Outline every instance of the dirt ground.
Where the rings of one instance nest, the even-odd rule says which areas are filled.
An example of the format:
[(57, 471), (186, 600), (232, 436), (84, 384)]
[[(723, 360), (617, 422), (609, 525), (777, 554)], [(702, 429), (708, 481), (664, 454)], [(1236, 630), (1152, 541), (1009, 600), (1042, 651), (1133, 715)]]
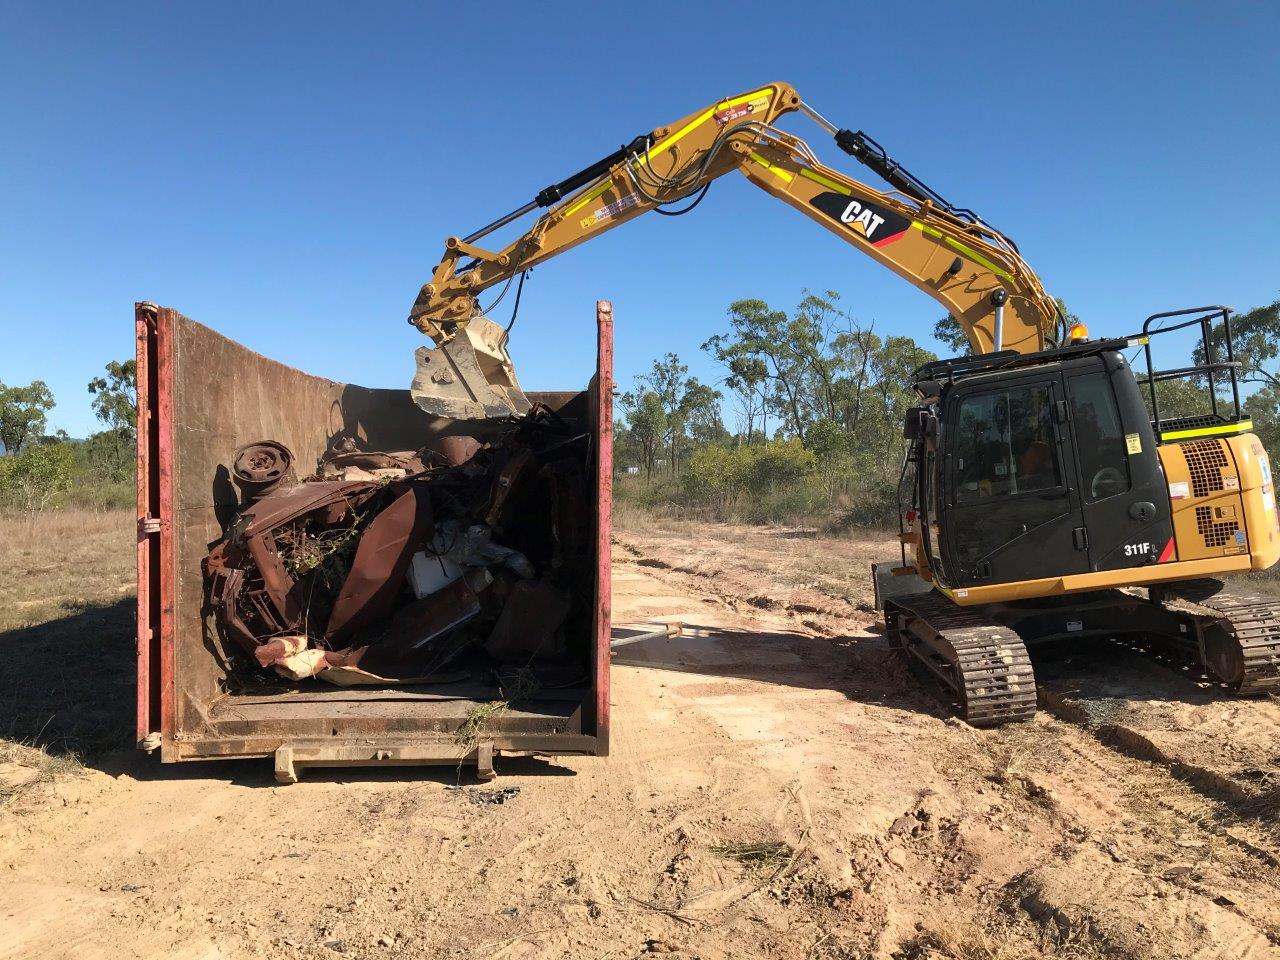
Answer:
[[(0, 532), (0, 845), (0, 957), (489, 957), (900, 958), (1156, 957), (1253, 958), (1280, 956), (1279, 702), (1232, 700), (1177, 664), (1113, 643), (1034, 654), (1045, 696), (1035, 721), (990, 732), (963, 726), (890, 653), (868, 607), (867, 561), (893, 556), (891, 539), (820, 538), (804, 532), (629, 519), (614, 548), (615, 623), (678, 619), (689, 628), (679, 641), (650, 641), (617, 651), (613, 673), (613, 754), (606, 759), (499, 760), (499, 780), (481, 787), (452, 770), (308, 771), (298, 786), (276, 787), (268, 761), (166, 766), (122, 746), (131, 738), (131, 523), (112, 514), (25, 536)], [(519, 787), (503, 804), (489, 791)]]

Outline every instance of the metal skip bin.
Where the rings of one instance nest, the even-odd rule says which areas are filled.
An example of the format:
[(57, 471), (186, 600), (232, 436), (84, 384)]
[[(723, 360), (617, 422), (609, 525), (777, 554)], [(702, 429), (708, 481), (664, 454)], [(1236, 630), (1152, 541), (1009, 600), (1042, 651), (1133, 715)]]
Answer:
[[(315, 677), (263, 669), (270, 657), (247, 655), (222, 629), (208, 567), (218, 548), (250, 526), (261, 490), (246, 487), (246, 469), (262, 489), (284, 480), (301, 484), (278, 496), (314, 503), (331, 503), (324, 490), (388, 485), (383, 475), (364, 483), (303, 475), (315, 464), (358, 463), (357, 475), (403, 460), (370, 451), (437, 451), (445, 463), (487, 448), (499, 419), (465, 421), (430, 415), (415, 405), (409, 390), (372, 389), (315, 377), (264, 357), (171, 309), (145, 302), (135, 305), (138, 375), (138, 619), (137, 746), (158, 753), (163, 762), (255, 757), (275, 758), (277, 780), (294, 782), (303, 766), (474, 764), (482, 777), (492, 776), (495, 755), (607, 755), (608, 749), (612, 431), (612, 308), (604, 300), (597, 303), (597, 368), (585, 390), (527, 394), (531, 406), (573, 438), (578, 497), (537, 512), (542, 526), (519, 532), (526, 553), (536, 554), (547, 540), (545, 566), (555, 565), (558, 586), (498, 571), (510, 584), (489, 641), (447, 673), (371, 684), (366, 672), (344, 667), (365, 679), (323, 682)], [(395, 623), (438, 633), (481, 607), (475, 595), (493, 578), (475, 569), (440, 590), (466, 595), (452, 618), (415, 610), (414, 591), (439, 573), (407, 568), (403, 560), (383, 594), (404, 605)], [(520, 669), (534, 681), (506, 684), (494, 663), (548, 639), (528, 611), (549, 611), (556, 617), (558, 661), (532, 660)], [(486, 540), (477, 549), (527, 576), (525, 555)], [(547, 469), (524, 471), (551, 490), (564, 489), (564, 478)], [(490, 512), (519, 510), (519, 502), (496, 503)]]

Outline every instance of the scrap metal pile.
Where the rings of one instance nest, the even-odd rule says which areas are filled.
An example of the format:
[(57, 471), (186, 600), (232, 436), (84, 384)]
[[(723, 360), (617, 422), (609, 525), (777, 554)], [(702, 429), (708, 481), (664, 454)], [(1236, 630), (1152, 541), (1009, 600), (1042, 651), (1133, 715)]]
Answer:
[(486, 425), (485, 440), (450, 436), (416, 452), (361, 452), (350, 439), (334, 445), (322, 458), (313, 476), (297, 480), (290, 451), (273, 440), (250, 444), (234, 452), (231, 473), (241, 492), (240, 510), (204, 561), (208, 608), (222, 638), (250, 655), (258, 673), (300, 680), (315, 676), (341, 685), (438, 682), (465, 677), (476, 669), (549, 663), (585, 663), (591, 620), (591, 509), (588, 492), (589, 437), (545, 406), (535, 405), (529, 413)]

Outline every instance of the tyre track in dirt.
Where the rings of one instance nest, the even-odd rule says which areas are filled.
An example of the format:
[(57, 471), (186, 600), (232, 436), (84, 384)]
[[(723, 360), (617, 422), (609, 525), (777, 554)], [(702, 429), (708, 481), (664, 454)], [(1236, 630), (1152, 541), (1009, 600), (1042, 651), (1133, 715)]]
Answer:
[[(331, 960), (338, 954), (362, 957), (641, 958), (651, 956), (812, 960), (875, 956), (876, 960), (1193, 957), (1199, 960), (1276, 958), (1278, 884), (1273, 837), (1160, 766), (1105, 745), (1083, 726), (1044, 712), (1030, 723), (981, 732), (955, 721), (891, 653), (853, 592), (830, 604), (782, 551), (798, 546), (707, 532), (690, 558), (681, 539), (614, 552), (614, 622), (681, 620), (689, 635), (622, 648), (612, 668), (613, 752), (609, 758), (499, 759), (499, 786), (520, 786), (520, 794), (502, 805), (478, 804), (475, 788), (454, 789), (457, 771), (314, 771), (298, 786), (276, 787), (267, 762), (167, 767), (131, 754), (0, 813), (0, 957), (211, 957)], [(787, 844), (776, 862), (753, 867), (719, 851), (762, 842)], [(806, 542), (799, 546), (848, 562), (862, 547)], [(749, 602), (751, 596), (778, 597), (776, 608)]]
[(1079, 645), (1075, 650), (1060, 646), (1043, 651), (1037, 656), (1041, 704), (1062, 719), (1077, 724), (1114, 749), (1163, 766), (1206, 797), (1227, 806), (1242, 818), (1272, 820), (1280, 816), (1280, 704), (1273, 695), (1241, 698), (1230, 693), (1195, 666), (1154, 646), (1133, 640), (1094, 640)]
[[(1035, 650), (1040, 707), (1088, 731), (1104, 746), (1165, 768), (1175, 777), (1244, 819), (1280, 819), (1280, 702), (1272, 695), (1237, 699), (1185, 660), (1138, 640), (1098, 640)], [(638, 563), (704, 581), (719, 600), (735, 611), (744, 605), (779, 610), (813, 632), (833, 637), (854, 627), (876, 630), (879, 614), (864, 598), (854, 605), (841, 598), (831, 598), (828, 604), (770, 599), (766, 604), (756, 595), (744, 596), (726, 581), (689, 566), (645, 555), (641, 545), (624, 537), (618, 544)]]
[[(804, 599), (780, 599), (766, 590), (743, 589), (743, 585), (723, 576), (723, 568), (719, 566), (708, 567), (664, 558), (645, 550), (643, 542), (624, 536), (614, 536), (613, 545), (640, 568), (667, 572), (681, 578), (681, 582), (712, 597), (734, 612), (756, 609), (786, 615), (809, 631), (826, 636), (842, 635), (852, 625), (876, 623), (879, 617), (868, 596), (853, 600), (842, 597), (833, 597), (811, 589), (804, 591)], [(756, 587), (762, 587), (765, 583), (757, 582)]]
[[(997, 766), (1003, 751), (1015, 756), (1024, 741), (1040, 739), (1064, 753), (1062, 765), (1013, 775), (1009, 784), (1060, 821), (1067, 838), (1082, 832), (1100, 838), (1065, 855), (1070, 843), (1045, 867), (1022, 878), (1019, 902), (1060, 925), (1089, 913), (1087, 905), (1072, 899), (1061, 882), (1046, 882), (1047, 876), (1129, 873), (1125, 883), (1108, 887), (1108, 896), (1120, 900), (1153, 878), (1172, 883), (1197, 905), (1198, 922), (1214, 927), (1243, 922), (1248, 932), (1221, 945), (1199, 944), (1194, 955), (1251, 956), (1274, 949), (1280, 941), (1274, 872), (1280, 847), (1266, 803), (1266, 793), (1249, 780), (1185, 759), (1194, 746), (1214, 752), (1195, 740), (1194, 733), (1223, 724), (1223, 712), (1230, 714), (1240, 705), (1195, 685), (1183, 673), (1149, 661), (1137, 665), (1122, 657), (1125, 668), (1143, 670), (1144, 683), (1131, 690), (1110, 691), (1107, 711), (1100, 708), (1100, 692), (1080, 689), (1080, 678), (1057, 664), (1041, 700), (1046, 712), (1033, 723), (1005, 729), (982, 741), (981, 750)], [(631, 559), (695, 586), (708, 583), (717, 600), (732, 609), (755, 603), (733, 587), (734, 578), (707, 575), (697, 566), (650, 554), (652, 545), (622, 535), (620, 546)], [(1175, 751), (1158, 745), (1150, 733), (1139, 729), (1168, 703), (1176, 705), (1165, 711), (1191, 717)], [(1114, 836), (1086, 818), (1064, 816), (1074, 806), (1097, 809), (1108, 806), (1134, 825)], [(828, 618), (816, 624), (782, 600), (778, 612), (831, 637), (837, 603), (820, 611)], [(1142, 940), (1091, 922), (1095, 934), (1117, 949), (1132, 947)], [(852, 622), (866, 631), (860, 643), (874, 648), (879, 643), (864, 616)], [(1271, 723), (1271, 704), (1254, 702), (1264, 731)], [(1082, 783), (1078, 770), (1091, 770), (1101, 783)], [(1126, 695), (1138, 701), (1125, 710), (1111, 702)], [(762, 590), (768, 574), (765, 567), (753, 587)], [(1266, 736), (1251, 738), (1251, 746), (1265, 748)], [(1101, 659), (1115, 684), (1113, 648), (1112, 664)], [(1254, 758), (1257, 750), (1236, 750)], [(1273, 763), (1263, 779), (1273, 776)]]

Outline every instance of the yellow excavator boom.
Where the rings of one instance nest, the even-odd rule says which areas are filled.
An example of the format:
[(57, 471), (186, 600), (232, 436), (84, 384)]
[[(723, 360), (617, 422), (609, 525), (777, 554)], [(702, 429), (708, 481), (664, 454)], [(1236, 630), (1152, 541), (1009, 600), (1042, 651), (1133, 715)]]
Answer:
[[(894, 162), (866, 134), (836, 128), (806, 104), (789, 84), (773, 83), (715, 103), (636, 139), (606, 158), (538, 194), (530, 203), (466, 238), (448, 237), (445, 253), (413, 305), (409, 320), (442, 347), (484, 316), (479, 295), (502, 283), (504, 292), (518, 274), (649, 211), (691, 198), (696, 201), (715, 179), (732, 170), (803, 213), (934, 298), (959, 322), (976, 354), (1009, 349), (1023, 354), (1040, 350), (1054, 341), (1060, 320), (1057, 307), (1010, 240), (969, 211), (953, 207)], [(821, 163), (804, 141), (774, 126), (782, 115), (802, 110), (833, 135), (838, 145), (890, 183), (889, 191), (879, 190)], [(487, 380), (515, 386), (501, 330), (490, 324), (467, 332)], [(547, 207), (530, 228), (498, 251), (479, 246), (481, 238), (539, 207)], [(467, 377), (455, 364), (450, 376)]]
[[(633, 140), (606, 157), (538, 193), (530, 202), (467, 237), (448, 237), (443, 256), (413, 304), (409, 320), (439, 345), (439, 349), (419, 348), (412, 394), (419, 406), (437, 415), (464, 417), (520, 412), (527, 406), (507, 352), (505, 331), (485, 316), (507, 292), (517, 275), (651, 210), (687, 213), (715, 180), (733, 169), (931, 296), (957, 319), (975, 353), (1009, 350), (1029, 354), (1052, 344), (1061, 320), (1056, 304), (1010, 240), (970, 211), (953, 206), (893, 161), (868, 134), (838, 129), (805, 103), (788, 83), (771, 83), (715, 103)], [(801, 110), (835, 137), (836, 144), (891, 185), (884, 192), (821, 163), (804, 141), (775, 127), (778, 117)], [(530, 228), (498, 251), (480, 246), (481, 239), (539, 207), (546, 208)], [(480, 294), (502, 283), (489, 306), (480, 307)], [(666, 209), (688, 199), (692, 203), (681, 212)]]

